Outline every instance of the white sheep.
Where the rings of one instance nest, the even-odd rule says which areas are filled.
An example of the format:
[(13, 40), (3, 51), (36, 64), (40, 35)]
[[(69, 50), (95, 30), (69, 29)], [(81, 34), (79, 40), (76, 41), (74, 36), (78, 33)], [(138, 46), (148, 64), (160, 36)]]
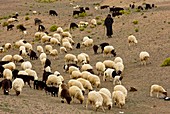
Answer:
[(86, 47), (89, 47), (93, 45), (93, 39), (87, 39), (86, 41), (82, 42), (82, 45), (86, 46), (85, 47), (86, 50)]
[(152, 97), (154, 92), (155, 93), (156, 93), (157, 98), (159, 98), (159, 94), (161, 93), (162, 94), (166, 97), (167, 96), (167, 92), (162, 86), (155, 84), (153, 84), (150, 89), (150, 96)]
[(50, 53), (50, 51), (54, 48), (50, 45), (45, 45), (45, 51), (49, 53)]
[(28, 50), (33, 50), (33, 48), (32, 44), (31, 44), (27, 42), (28, 43), (24, 43), (24, 45), (27, 51)]
[(31, 62), (27, 61), (26, 61), (22, 63), (21, 66), (21, 68), (24, 70), (33, 68), (32, 67), (32, 66)]
[(24, 87), (24, 83), (23, 79), (19, 78), (16, 78), (12, 83), (12, 88), (16, 93), (17, 97), (21, 92), (23, 87)]
[(58, 33), (54, 33), (53, 36), (55, 38), (60, 42), (61, 42), (61, 35)]
[(67, 49), (72, 50), (73, 48), (70, 42), (63, 42), (62, 45), (64, 47)]
[(116, 53), (114, 47), (109, 45), (110, 46), (105, 46), (104, 49), (103, 54), (103, 58), (106, 54), (107, 56), (109, 53), (111, 58), (111, 55), (116, 56)]
[(111, 91), (110, 93), (109, 89), (105, 88), (102, 88), (98, 91), (101, 92), (106, 93), (111, 99)]
[(96, 110), (96, 112), (98, 108), (101, 107), (104, 113), (105, 111), (103, 107), (103, 99), (102, 95), (98, 92), (94, 91), (90, 91), (88, 94), (88, 97), (86, 103), (86, 108), (87, 110), (88, 106), (89, 103), (95, 106)]
[(75, 70), (74, 72), (73, 70), (70, 76), (71, 79), (76, 79), (81, 78), (82, 73), (78, 70)]
[(122, 85), (116, 85), (113, 90), (116, 91), (122, 91), (122, 92), (125, 96), (125, 98), (127, 98), (127, 94), (128, 92), (126, 88)]
[(111, 60), (104, 60), (103, 62), (106, 68), (113, 68), (111, 69), (115, 68), (115, 62)]
[(21, 46), (19, 47), (20, 55), (24, 56), (28, 56), (27, 55), (26, 47), (25, 46)]
[(58, 44), (60, 47), (61, 43), (58, 41), (59, 40), (55, 38), (51, 38), (50, 41), (51, 44)]
[(62, 27), (58, 27), (56, 31), (58, 33), (63, 33), (63, 31)]
[(93, 89), (93, 88), (90, 82), (87, 80), (83, 78), (78, 78), (77, 80), (81, 82), (84, 88), (90, 91), (94, 90)]
[(12, 61), (12, 57), (13, 59), (12, 55), (6, 55), (0, 60), (5, 61)]
[(51, 68), (52, 67), (48, 66), (43, 69), (47, 72), (51, 72)]
[(3, 53), (5, 51), (4, 47), (0, 47), (0, 53)]
[(96, 69), (98, 73), (96, 73), (100, 76), (102, 76), (105, 70), (106, 69), (104, 64), (101, 62), (97, 62), (95, 68), (96, 66)]
[(88, 54), (86, 53), (80, 53), (83, 54), (86, 58), (86, 60), (89, 65), (90, 62), (90, 58)]
[(35, 70), (29, 69), (24, 70), (29, 74), (27, 75), (34, 76), (34, 80), (38, 80), (38, 76)]
[(62, 54), (63, 53), (67, 53), (67, 49), (66, 48), (62, 46), (61, 48), (60, 46), (60, 53)]
[(85, 21), (80, 21), (78, 25), (80, 27), (87, 27), (89, 23)]
[(41, 53), (39, 57), (40, 59), (41, 62), (45, 57), (46, 60), (47, 56), (46, 53), (42, 52), (44, 53)]
[(16, 54), (14, 55), (13, 56), (13, 62), (24, 62), (24, 61), (23, 57), (17, 54)]
[(37, 11), (34, 10), (34, 11), (31, 12), (35, 15), (36, 13), (37, 15)]
[(105, 93), (101, 91), (98, 92), (102, 95), (103, 99), (103, 106), (104, 106), (108, 107), (109, 111), (112, 107), (112, 103), (113, 105), (112, 100), (112, 98), (110, 97)]
[(93, 70), (93, 67), (89, 64), (83, 64), (81, 68), (81, 71), (84, 71)]
[(87, 71), (82, 71), (82, 78), (86, 79), (87, 80), (89, 75), (91, 75), (91, 73)]
[(45, 52), (44, 51), (43, 47), (39, 45), (40, 46), (37, 46), (36, 50), (37, 48), (37, 52), (41, 53)]
[(122, 73), (124, 70), (124, 64), (120, 62), (117, 62), (115, 65), (115, 69), (118, 75), (122, 74)]
[(9, 23), (11, 23), (17, 21), (17, 19), (15, 18), (10, 18), (6, 21)]
[(106, 81), (107, 77), (108, 79), (109, 77), (111, 82), (113, 79), (112, 74), (115, 73), (116, 75), (116, 73), (115, 69), (109, 68), (104, 71), (103, 81)]
[(64, 37), (67, 38), (69, 42), (73, 45), (75, 44), (74, 40), (73, 39), (69, 37)]
[[(47, 36), (47, 34), (43, 32), (36, 32), (34, 35), (34, 37), (38, 40), (40, 40), (43, 36)], [(47, 41), (49, 41), (48, 39)]]
[(120, 62), (123, 63), (123, 59), (120, 57), (115, 57), (114, 62), (116, 63)]
[(61, 72), (55, 71), (54, 74), (55, 75), (59, 78), (61, 79), (62, 83), (64, 83), (64, 79), (62, 75), (59, 73)]
[(148, 52), (144, 51), (142, 51), (141, 53), (140, 51), (139, 57), (142, 65), (146, 65), (148, 60), (149, 60), (150, 56)]
[(87, 36), (83, 37), (83, 42), (85, 42), (85, 41), (90, 39), (88, 38), (90, 37)]
[(24, 46), (24, 41), (26, 40), (22, 39), (18, 41), (17, 40), (14, 44), (16, 48), (17, 46), (17, 48), (21, 46)]
[(95, 19), (93, 19), (90, 21), (92, 25), (97, 26), (97, 20)]
[(10, 69), (11, 71), (15, 69), (16, 69), (16, 65), (12, 62), (9, 62), (9, 63), (2, 65), (5, 69)]
[(82, 91), (84, 95), (85, 92), (85, 89), (80, 81), (74, 79), (70, 79), (68, 82), (68, 87), (75, 86), (79, 87)]
[(54, 59), (58, 58), (58, 53), (57, 49), (54, 49), (50, 50), (50, 55), (54, 57)]
[(69, 93), (72, 98), (74, 99), (75, 98), (79, 100), (81, 104), (83, 103), (84, 99), (83, 93), (81, 89), (79, 87), (75, 86), (71, 86), (69, 89)]
[(41, 41), (41, 43), (44, 43), (49, 42), (52, 37), (47, 35), (43, 35), (45, 36), (42, 36)]
[(60, 86), (58, 85), (62, 84), (61, 78), (60, 78), (53, 74), (52, 74), (48, 76), (46, 83), (48, 85), (53, 85)]
[(64, 60), (66, 64), (72, 62), (73, 63), (77, 63), (77, 61), (78, 61), (76, 56), (73, 54), (66, 54), (64, 58)]
[(11, 70), (7, 69), (4, 69), (3, 73), (3, 77), (6, 79), (8, 79), (12, 80), (13, 75)]
[(114, 77), (113, 81), (113, 85), (121, 85), (121, 83), (122, 77), (118, 75)]
[(122, 108), (125, 104), (125, 96), (123, 92), (121, 91), (113, 91), (112, 96), (113, 102), (120, 108)]
[(82, 54), (78, 54), (77, 56), (78, 62), (81, 66), (82, 63), (87, 63), (87, 61), (85, 55), (81, 53)]
[(128, 35), (128, 43), (130, 47), (131, 45), (132, 44), (137, 44), (138, 42), (135, 36), (134, 35), (130, 35), (129, 37)]
[(62, 37), (68, 37), (72, 38), (72, 34), (71, 36), (70, 32), (66, 31), (67, 32), (63, 32), (61, 33)]
[(18, 73), (18, 75), (28, 75), (28, 73), (26, 71), (22, 70), (21, 69)]
[(11, 49), (12, 45), (11, 43), (6, 43), (4, 46), (4, 47), (6, 50)]
[(100, 79), (97, 75), (91, 74), (88, 76), (88, 79), (90, 82), (95, 88), (99, 88), (101, 84)]

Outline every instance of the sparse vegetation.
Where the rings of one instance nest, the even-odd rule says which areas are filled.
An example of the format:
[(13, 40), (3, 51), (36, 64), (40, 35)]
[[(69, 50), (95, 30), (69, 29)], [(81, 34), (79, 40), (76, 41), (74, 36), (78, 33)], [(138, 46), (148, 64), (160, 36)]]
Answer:
[(170, 56), (168, 59), (167, 57), (161, 65), (161, 67), (168, 66), (170, 66)]
[(79, 31), (80, 29), (80, 31), (84, 31), (84, 27), (80, 27)]
[(138, 24), (138, 20), (134, 20), (133, 23), (133, 24), (137, 25), (135, 24)]
[(27, 15), (27, 17), (25, 17), (25, 20), (29, 20), (30, 19)]
[(101, 25), (102, 23), (103, 22), (99, 21), (98, 20), (97, 25)]
[(137, 28), (135, 28), (135, 32), (139, 32), (139, 29)]
[(45, 3), (49, 3), (57, 1), (58, 0), (34, 0), (37, 2)]
[(3, 22), (2, 25), (3, 27), (8, 26), (8, 23), (7, 22)]
[(56, 31), (58, 27), (56, 25), (52, 25), (50, 28), (50, 32), (52, 32)]

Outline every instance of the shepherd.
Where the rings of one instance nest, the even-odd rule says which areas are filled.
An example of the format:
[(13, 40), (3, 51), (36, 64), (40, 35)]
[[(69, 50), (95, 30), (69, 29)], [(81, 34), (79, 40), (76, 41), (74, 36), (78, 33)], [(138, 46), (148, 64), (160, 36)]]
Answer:
[(109, 37), (107, 38), (111, 38), (113, 34), (112, 25), (114, 21), (110, 14), (109, 13), (104, 21), (104, 25), (106, 26), (106, 35)]

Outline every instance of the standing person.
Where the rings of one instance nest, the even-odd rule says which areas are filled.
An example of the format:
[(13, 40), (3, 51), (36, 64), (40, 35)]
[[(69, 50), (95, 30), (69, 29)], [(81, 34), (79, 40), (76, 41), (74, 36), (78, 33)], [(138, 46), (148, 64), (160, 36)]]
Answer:
[(112, 25), (114, 21), (110, 14), (109, 13), (104, 21), (104, 25), (106, 26), (106, 35), (109, 37), (107, 38), (111, 38), (113, 34)]

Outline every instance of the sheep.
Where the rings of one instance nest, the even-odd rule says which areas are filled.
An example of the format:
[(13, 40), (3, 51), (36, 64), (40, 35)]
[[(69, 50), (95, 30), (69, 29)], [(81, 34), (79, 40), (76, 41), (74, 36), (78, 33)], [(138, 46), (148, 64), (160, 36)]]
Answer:
[(126, 99), (127, 97), (127, 89), (122, 85), (116, 85), (113, 90), (116, 91), (121, 91), (125, 96)]
[[(47, 36), (48, 35), (44, 32), (36, 32), (34, 35), (34, 37), (38, 40), (40, 40), (43, 36)], [(41, 41), (43, 42), (49, 41), (49, 38), (44, 37), (44, 40)]]
[(67, 49), (68, 49), (72, 50), (73, 48), (70, 42), (63, 42), (62, 45), (64, 47)]
[(57, 49), (54, 49), (50, 50), (50, 55), (54, 57), (54, 59), (58, 58), (58, 53)]
[(7, 43), (4, 45), (4, 49), (8, 50), (11, 49), (12, 45), (11, 43)]
[(103, 105), (103, 99), (102, 95), (98, 92), (94, 91), (90, 91), (88, 94), (88, 98), (86, 102), (86, 108), (87, 110), (88, 106), (89, 103), (95, 106), (96, 110), (96, 112), (98, 108), (101, 107), (104, 113), (105, 111), (102, 105)]
[(27, 75), (34, 76), (34, 80), (38, 80), (38, 78), (37, 74), (35, 70), (28, 69), (24, 70), (29, 74)]
[(111, 98), (111, 91), (110, 93), (109, 89), (105, 88), (102, 88), (98, 91), (101, 92), (102, 92), (106, 94)]
[(15, 69), (16, 67), (16, 66), (13, 62), (9, 62), (9, 63), (3, 65), (4, 68), (6, 69), (10, 69), (11, 71)]
[(149, 60), (150, 56), (148, 52), (144, 51), (143, 51), (141, 52), (140, 52), (139, 56), (141, 63), (141, 65), (146, 65), (148, 60)]
[(128, 35), (128, 41), (129, 46), (130, 48), (131, 44), (137, 44), (138, 42), (135, 36), (134, 35), (130, 35), (129, 37)]
[(104, 5), (100, 6), (100, 9), (104, 9), (109, 7), (109, 5)]
[(115, 57), (114, 62), (116, 63), (120, 62), (123, 63), (123, 59), (120, 57)]
[(86, 79), (87, 80), (88, 80), (88, 76), (92, 74), (91, 73), (87, 71), (82, 71), (82, 78)]
[(74, 72), (73, 70), (70, 76), (71, 79), (76, 79), (81, 78), (81, 72), (79, 70), (75, 70)]
[(93, 67), (89, 64), (83, 64), (81, 67), (81, 71), (89, 71), (93, 72)]
[(115, 62), (111, 60), (104, 60), (103, 63), (104, 64), (106, 68), (113, 68), (111, 69), (115, 68)]
[(3, 77), (6, 79), (12, 80), (13, 75), (11, 70), (7, 69), (4, 69), (3, 73)]
[(6, 55), (0, 60), (5, 61), (12, 61), (12, 55)]
[(9, 23), (11, 23), (15, 21), (19, 21), (15, 18), (10, 18), (6, 21)]
[(58, 33), (63, 33), (63, 31), (62, 27), (58, 27), (56, 31)]
[(41, 53), (45, 52), (44, 51), (42, 46), (38, 46), (37, 47), (36, 46), (37, 52)]
[(36, 80), (34, 80), (34, 84), (32, 85), (34, 85), (34, 89), (40, 90), (39, 89), (41, 90), (45, 88), (46, 87), (46, 83), (42, 81)]
[[(86, 47), (92, 46), (93, 44), (93, 39), (89, 39), (87, 40), (83, 42), (82, 41), (82, 45), (84, 45)], [(85, 47), (85, 49), (86, 49), (86, 48)]]
[(112, 96), (113, 102), (120, 108), (122, 108), (125, 104), (125, 96), (123, 92), (121, 91), (113, 91)]
[(69, 93), (69, 90), (66, 84), (64, 83), (62, 84), (60, 84), (59, 86), (59, 90), (58, 94), (60, 98), (61, 96), (61, 102), (64, 103), (64, 99), (66, 99), (66, 100), (69, 105), (72, 99)]
[(21, 68), (24, 70), (33, 68), (32, 67), (32, 66), (31, 62), (27, 61), (26, 61), (22, 63), (21, 66)]
[(97, 75), (91, 74), (88, 76), (88, 79), (90, 82), (95, 88), (99, 88), (101, 84), (100, 79)]
[(90, 21), (92, 25), (97, 26), (97, 20), (95, 19), (93, 19)]
[(61, 55), (63, 52), (66, 53), (67, 53), (67, 49), (66, 48), (62, 46), (61, 48), (60, 46), (60, 51)]
[(45, 51), (50, 53), (50, 51), (54, 48), (50, 45), (45, 45)]
[(75, 98), (79, 100), (81, 104), (83, 103), (84, 99), (83, 93), (81, 89), (79, 87), (75, 86), (71, 86), (69, 89), (69, 93), (73, 100)]
[(89, 90), (89, 92), (93, 90), (93, 88), (91, 84), (88, 80), (81, 78), (76, 79), (79, 81), (80, 81), (85, 89)]
[(27, 43), (24, 44), (24, 45), (27, 51), (28, 50), (33, 50), (32, 44), (31, 44), (27, 42)]
[(25, 43), (27, 42), (23, 39), (20, 40), (15, 42), (14, 43), (15, 47), (19, 48), (20, 46), (24, 46), (24, 42)]
[[(38, 25), (42, 23), (42, 21), (40, 19), (36, 18), (34, 20), (34, 24), (37, 25), (38, 23)], [(34, 11), (33, 10), (33, 15), (35, 13), (36, 14), (38, 12)]]
[(23, 79), (19, 78), (16, 78), (12, 83), (12, 89), (15, 91), (17, 96), (20, 94), (24, 85), (24, 83)]
[(166, 98), (167, 96), (167, 92), (162, 86), (155, 84), (153, 84), (152, 86), (151, 84), (150, 93), (151, 98), (153, 95), (153, 93), (156, 93), (158, 99), (159, 97), (159, 93), (163, 94)]
[(102, 95), (103, 99), (103, 106), (104, 106), (108, 107), (109, 111), (112, 107), (112, 103), (113, 105), (112, 100), (113, 99), (106, 94), (106, 93), (100, 91), (98, 92)]
[(52, 37), (50, 40), (50, 43), (53, 44), (58, 44), (60, 47), (61, 44), (58, 40), (58, 39)]
[(16, 54), (14, 55), (13, 56), (13, 62), (22, 62), (20, 63), (24, 62), (24, 61), (23, 57), (17, 54)]
[(106, 78), (109, 77), (111, 82), (113, 79), (117, 74), (115, 70), (116, 69), (109, 68), (104, 71), (103, 81), (106, 81)]
[(54, 16), (52, 15), (57, 16), (58, 16), (57, 12), (54, 10), (49, 10), (49, 15)]
[(78, 64), (77, 63), (78, 61), (76, 56), (72, 54), (66, 54), (64, 58), (64, 60), (66, 64), (70, 62)]
[(41, 53), (39, 57), (40, 59), (41, 62), (45, 57), (46, 60), (47, 56), (46, 53), (42, 52), (44, 53)]
[(118, 75), (121, 75), (124, 70), (124, 64), (120, 62), (117, 62), (115, 65), (115, 69)]
[(48, 85), (53, 85), (60, 86), (58, 85), (62, 84), (61, 78), (60, 78), (53, 74), (52, 74), (48, 76), (46, 83)]
[(106, 68), (105, 69), (105, 64), (101, 62), (97, 62), (95, 66), (98, 73), (96, 73), (100, 76), (103, 75), (104, 72)]
[(5, 51), (4, 47), (0, 47), (0, 53), (3, 53)]
[(85, 36), (84, 38), (83, 36), (83, 42), (86, 42), (84, 41), (89, 40), (89, 36)]
[(35, 60), (36, 59), (37, 61), (38, 57), (35, 51), (31, 49), (30, 48), (28, 55), (30, 56), (30, 60)]
[(13, 24), (9, 24), (8, 26), (7, 24), (7, 31), (12, 30), (13, 30), (14, 25)]
[(87, 63), (87, 61), (85, 55), (81, 53), (82, 54), (78, 54), (77, 56), (78, 62), (79, 64), (86, 63)]
[(44, 43), (49, 42), (52, 37), (47, 35), (43, 35), (45, 36), (42, 36), (41, 41), (41, 43)]
[(111, 57), (111, 53), (115, 58), (116, 54), (115, 50), (113, 46), (105, 46), (104, 49), (103, 53), (103, 57), (108, 54), (110, 54), (110, 58)]
[(69, 28), (71, 32), (71, 29), (78, 28), (78, 25), (76, 23), (72, 22), (71, 24), (70, 22), (70, 27)]
[(72, 38), (72, 34), (71, 36), (70, 32), (66, 31), (67, 32), (63, 32), (61, 33), (62, 37), (68, 37)]
[(121, 81), (123, 78), (124, 77), (118, 75), (116, 76), (115, 76), (113, 81), (113, 85), (121, 85)]
[(46, 66), (45, 68), (44, 66), (44, 70), (47, 72), (51, 72), (51, 67), (50, 66)]
[(9, 95), (9, 92), (12, 87), (12, 81), (9, 79), (3, 79), (0, 83), (0, 89), (1, 87), (4, 93), (4, 95)]
[(79, 70), (79, 66), (76, 65), (78, 64), (73, 64), (75, 63), (71, 64), (66, 64), (63, 66), (63, 70), (66, 72), (69, 71), (69, 67), (73, 66), (78, 68)]
[(86, 58), (86, 60), (88, 64), (90, 63), (90, 59), (89, 55), (85, 53), (80, 53), (83, 54)]
[(97, 46), (99, 45), (93, 45), (93, 48), (94, 54), (97, 54), (97, 51), (99, 47)]
[(45, 31), (45, 26), (40, 24), (38, 26), (38, 31), (42, 32)]
[(49, 75), (54, 74), (50, 72), (46, 72), (45, 69), (43, 73), (42, 81), (46, 83), (47, 79)]
[(101, 43), (100, 46), (102, 51), (100, 52), (103, 53), (104, 49), (104, 47), (109, 45), (109, 43), (105, 42), (103, 43)]
[(20, 70), (17, 75), (27, 75), (29, 74), (25, 71), (23, 70)]
[(44, 89), (47, 95), (47, 92), (51, 93), (52, 98), (54, 96), (55, 98), (55, 94), (58, 98), (58, 93), (59, 87), (51, 86), (46, 86)]
[(85, 89), (80, 81), (74, 79), (70, 79), (68, 82), (68, 87), (75, 86), (79, 87), (82, 91), (84, 96), (85, 92)]

